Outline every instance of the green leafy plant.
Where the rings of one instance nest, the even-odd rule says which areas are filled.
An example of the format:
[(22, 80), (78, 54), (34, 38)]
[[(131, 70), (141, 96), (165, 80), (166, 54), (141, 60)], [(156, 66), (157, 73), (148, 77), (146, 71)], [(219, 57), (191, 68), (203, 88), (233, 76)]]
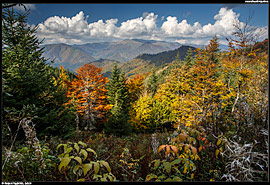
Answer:
[(80, 178), (76, 180), (79, 181), (114, 181), (116, 180), (115, 176), (111, 173), (111, 169), (108, 162), (107, 162), (103, 160), (97, 160), (97, 155), (95, 151), (87, 146), (88, 145), (80, 141), (77, 143), (73, 143), (69, 142), (66, 144), (59, 144), (57, 147), (57, 151), (60, 147), (63, 148), (63, 153), (62, 153), (57, 157), (60, 159), (60, 163), (58, 167), (58, 171), (65, 173), (69, 170), (72, 170), (73, 174), (77, 175), (77, 178), (83, 176), (83, 178)]
[(16, 151), (12, 151), (4, 148), (2, 155), (2, 159), (5, 160), (7, 159), (6, 164), (2, 169), (3, 181), (14, 181), (14, 179), (22, 181), (38, 181), (55, 180), (53, 175), (57, 165), (57, 158), (50, 154), (50, 149), (45, 144), (40, 146), (43, 159), (41, 163), (37, 158), (35, 149), (28, 146), (24, 146)]

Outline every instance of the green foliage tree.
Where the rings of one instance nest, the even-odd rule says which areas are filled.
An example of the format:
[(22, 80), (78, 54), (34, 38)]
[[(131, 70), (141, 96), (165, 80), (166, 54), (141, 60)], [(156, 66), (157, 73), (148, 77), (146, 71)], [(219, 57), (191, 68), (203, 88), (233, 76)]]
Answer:
[(151, 75), (150, 73), (149, 78), (147, 82), (146, 87), (147, 91), (149, 92), (152, 97), (153, 97), (157, 90), (158, 86), (158, 77), (156, 73), (156, 71), (157, 71), (155, 67), (153, 69), (152, 67)]
[[(42, 57), (43, 52), (43, 48), (39, 47), (42, 41), (39, 41), (35, 34), (37, 30), (37, 26), (33, 28), (26, 23), (29, 10), (22, 14), (14, 11), (13, 7), (2, 9), (2, 42), (3, 46), (2, 55), (2, 76), (5, 80), (3, 99), (3, 105), (4, 109), (3, 116), (4, 121), (12, 130), (17, 129), (19, 121), (25, 116), (32, 117), (33, 121), (36, 125), (37, 133), (45, 135), (47, 133), (51, 134), (55, 131), (59, 133), (59, 129), (65, 132), (66, 121), (71, 117), (63, 119), (60, 109), (62, 103), (57, 104), (56, 102), (62, 101), (56, 90), (58, 88), (53, 83), (53, 70), (44, 57)], [(31, 107), (32, 112), (26, 110), (26, 114), (22, 114), (23, 107)], [(52, 124), (57, 120), (63, 120), (56, 124)]]
[(193, 56), (193, 52), (192, 48), (189, 48), (189, 49), (184, 60), (186, 63), (188, 67), (192, 67), (194, 65), (195, 61)]
[(129, 116), (129, 94), (127, 86), (126, 80), (123, 73), (119, 70), (116, 63), (115, 64), (112, 73), (111, 79), (109, 80), (107, 88), (108, 90), (108, 96), (109, 94), (108, 100), (112, 107), (109, 113), (109, 119), (107, 124), (106, 125), (105, 132), (113, 134), (119, 136), (125, 135), (129, 133), (131, 128), (128, 122)]
[(26, 18), (29, 13), (21, 14), (16, 13), (12, 8), (4, 8), (2, 14), (2, 41), (3, 45), (2, 56), (2, 67), (3, 77), (5, 80), (5, 92), (12, 95), (8, 97), (4, 93), (3, 100), (3, 106), (5, 107), (4, 118), (8, 118), (7, 111), (13, 108), (21, 111), (24, 105), (36, 105), (37, 107), (43, 103), (41, 97), (44, 97), (50, 83), (50, 78), (48, 73), (46, 73), (48, 67), (45, 63), (45, 59), (41, 57), (42, 53), (42, 48), (38, 48), (40, 43), (34, 34), (37, 28), (38, 27), (32, 28), (26, 24)]
[(48, 70), (48, 66), (45, 62), (45, 58), (41, 57), (43, 48), (39, 48), (40, 43), (34, 34), (37, 28), (38, 27), (32, 28), (26, 24), (26, 19), (28, 12), (22, 15), (16, 13), (11, 9), (3, 9), (2, 31), (3, 51), (3, 61), (2, 65), (3, 69), (3, 76), (6, 80), (6, 84), (9, 88), (5, 90), (14, 96), (13, 97), (17, 99), (4, 98), (4, 104), (6, 103), (12, 107), (17, 107), (15, 108), (21, 109), (23, 105), (29, 104), (31, 101), (31, 104), (39, 104), (40, 102), (38, 98), (42, 95), (48, 86), (48, 83), (51, 81), (48, 73), (46, 73)]

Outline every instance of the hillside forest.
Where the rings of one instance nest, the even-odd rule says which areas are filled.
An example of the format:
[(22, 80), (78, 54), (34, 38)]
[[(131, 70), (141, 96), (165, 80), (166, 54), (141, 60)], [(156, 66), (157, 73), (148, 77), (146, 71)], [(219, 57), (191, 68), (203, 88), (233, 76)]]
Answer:
[[(268, 39), (258, 42), (249, 34), (248, 25), (242, 27), (236, 24), (236, 31), (228, 40), (228, 49), (224, 51), (219, 50), (219, 38), (214, 36), (204, 48), (188, 49), (184, 59), (180, 59), (179, 55), (171, 59), (170, 63), (160, 62), (167, 65), (152, 66), (150, 72), (142, 72), (127, 76), (115, 62), (109, 78), (102, 74), (102, 68), (89, 63), (83, 64), (73, 73), (63, 67), (53, 67), (48, 60), (42, 56), (44, 50), (36, 36), (37, 27), (32, 27), (26, 23), (29, 10), (22, 14), (14, 11), (12, 6), (3, 4), (2, 9), (2, 155), (2, 181), (121, 181), (269, 181), (269, 175), (268, 106)], [(140, 66), (143, 71), (144, 65)]]

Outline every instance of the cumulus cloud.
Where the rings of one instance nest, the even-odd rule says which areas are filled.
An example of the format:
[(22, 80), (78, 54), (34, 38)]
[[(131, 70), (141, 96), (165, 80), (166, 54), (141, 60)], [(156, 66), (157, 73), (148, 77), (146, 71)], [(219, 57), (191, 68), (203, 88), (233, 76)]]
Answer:
[(57, 33), (66, 34), (81, 34), (79, 35), (87, 34), (88, 32), (88, 25), (87, 20), (86, 22), (87, 17), (84, 17), (84, 13), (81, 10), (78, 14), (71, 18), (63, 17), (64, 16), (61, 17), (57, 16), (51, 17), (44, 21), (44, 23), (41, 23), (37, 26), (39, 26), (39, 31), (40, 33), (49, 34), (59, 34)]
[(222, 8), (221, 8), (218, 14), (214, 16), (215, 21), (216, 20), (214, 24), (208, 24), (203, 26), (198, 22), (196, 22), (192, 25), (188, 23), (185, 19), (178, 23), (178, 21), (176, 17), (170, 17), (172, 16), (167, 17), (167, 20), (162, 24), (161, 29), (167, 36), (175, 37), (179, 36), (184, 37), (212, 37), (215, 35), (226, 36), (231, 35), (234, 30), (234, 28), (233, 24), (235, 20), (238, 20), (239, 14), (236, 14), (232, 9)]
[(130, 37), (138, 36), (147, 35), (152, 33), (156, 28), (156, 21), (158, 16), (153, 13), (144, 13), (143, 16), (135, 19), (127, 20), (126, 22), (122, 22), (120, 28), (119, 26), (119, 31), (117, 34), (118, 37), (123, 37), (132, 36)]
[[(38, 33), (38, 37), (42, 39), (45, 38), (45, 43), (57, 43), (61, 42), (69, 44), (80, 44), (89, 42), (104, 41), (109, 41), (134, 38), (159, 40), (172, 41), (177, 41), (183, 44), (197, 44), (201, 45), (206, 44), (212, 37), (216, 35), (221, 38), (227, 37), (231, 35), (235, 29), (233, 25), (235, 21), (239, 21), (239, 14), (235, 13), (233, 9), (229, 9), (223, 6), (213, 18), (216, 21), (212, 24), (201, 25), (199, 22), (195, 22), (192, 26), (186, 19), (178, 20), (177, 17), (170, 16), (166, 17), (162, 16), (161, 19), (163, 23), (159, 28), (157, 25), (158, 19), (158, 15), (152, 13), (144, 12), (142, 16), (122, 22), (117, 27), (118, 19), (115, 18), (88, 23), (88, 14), (86, 17), (83, 11), (81, 11), (74, 16), (70, 18), (62, 16), (63, 17), (56, 16), (50, 17), (46, 20), (38, 25), (39, 26)], [(260, 32), (259, 28), (256, 32)]]
[(101, 36), (106, 37), (113, 36), (115, 32), (116, 32), (118, 28), (114, 25), (118, 23), (118, 19), (109, 19), (104, 22), (103, 20), (99, 20), (96, 22), (92, 23), (88, 25), (90, 35), (88, 36), (96, 37), (98, 36), (103, 37)]

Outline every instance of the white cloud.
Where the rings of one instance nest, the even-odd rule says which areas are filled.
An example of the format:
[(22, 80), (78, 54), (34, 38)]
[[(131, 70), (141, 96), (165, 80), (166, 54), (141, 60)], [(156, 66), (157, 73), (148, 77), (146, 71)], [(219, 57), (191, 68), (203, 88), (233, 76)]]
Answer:
[(104, 24), (103, 20), (100, 20), (96, 22), (92, 23), (88, 25), (89, 31), (91, 37), (98, 37), (96, 36), (103, 37), (101, 36), (106, 37), (112, 36), (112, 38), (115, 32), (116, 32), (118, 28), (114, 25), (118, 22), (118, 19), (108, 19), (110, 20), (106, 20)]
[(144, 12), (143, 17), (139, 17), (135, 19), (127, 20), (126, 22), (122, 22), (120, 28), (119, 26), (119, 31), (117, 34), (118, 37), (125, 37), (132, 36), (130, 37), (138, 36), (147, 35), (152, 33), (156, 28), (156, 21), (158, 16), (153, 13), (145, 13)]
[(64, 17), (62, 16), (61, 18), (58, 16), (51, 17), (44, 21), (44, 23), (41, 23), (37, 26), (39, 26), (39, 32), (46, 34), (55, 34), (59, 33), (64, 34), (78, 34), (82, 35), (83, 34), (87, 34), (88, 30), (88, 24), (84, 16), (84, 14), (81, 10), (78, 14), (71, 18)]
[[(232, 9), (228, 9), (223, 7), (219, 11), (213, 18), (216, 21), (212, 24), (210, 23), (203, 25), (196, 21), (192, 26), (186, 19), (178, 20), (177, 17), (169, 16), (165, 18), (163, 15), (161, 18), (162, 24), (159, 28), (157, 25), (158, 19), (158, 15), (152, 13), (144, 12), (142, 16), (122, 22), (117, 27), (118, 19), (114, 18), (105, 20), (100, 20), (90, 23), (87, 22), (88, 17), (81, 11), (72, 18), (55, 16), (51, 17), (39, 24), (38, 37), (42, 39), (45, 38), (44, 44), (62, 42), (69, 44), (78, 44), (90, 42), (105, 41), (110, 41), (114, 40), (135, 38), (171, 41), (177, 41), (182, 44), (207, 44), (212, 37), (216, 35), (220, 38), (224, 39), (226, 37), (230, 37), (234, 30), (233, 24), (235, 20), (239, 21), (239, 14), (236, 14)], [(267, 37), (267, 32), (263, 35)], [(260, 32), (259, 27), (257, 32)]]
[(167, 20), (162, 24), (161, 28), (167, 36), (174, 37), (212, 37), (215, 35), (226, 36), (231, 35), (234, 30), (234, 28), (233, 24), (235, 20), (238, 20), (239, 14), (237, 14), (231, 9), (221, 8), (217, 15), (213, 16), (216, 21), (214, 24), (207, 23), (209, 24), (203, 26), (198, 22), (196, 22), (192, 25), (188, 23), (185, 19), (178, 23), (178, 21), (176, 17), (170, 17), (172, 16), (167, 17)]
[(195, 22), (193, 26), (187, 23), (187, 20), (182, 20), (179, 24), (177, 18), (175, 17), (168, 16), (166, 21), (162, 24), (161, 29), (167, 36), (174, 37), (188, 37), (192, 36), (195, 32), (196, 30), (201, 29), (201, 27), (200, 23), (196, 22)]

